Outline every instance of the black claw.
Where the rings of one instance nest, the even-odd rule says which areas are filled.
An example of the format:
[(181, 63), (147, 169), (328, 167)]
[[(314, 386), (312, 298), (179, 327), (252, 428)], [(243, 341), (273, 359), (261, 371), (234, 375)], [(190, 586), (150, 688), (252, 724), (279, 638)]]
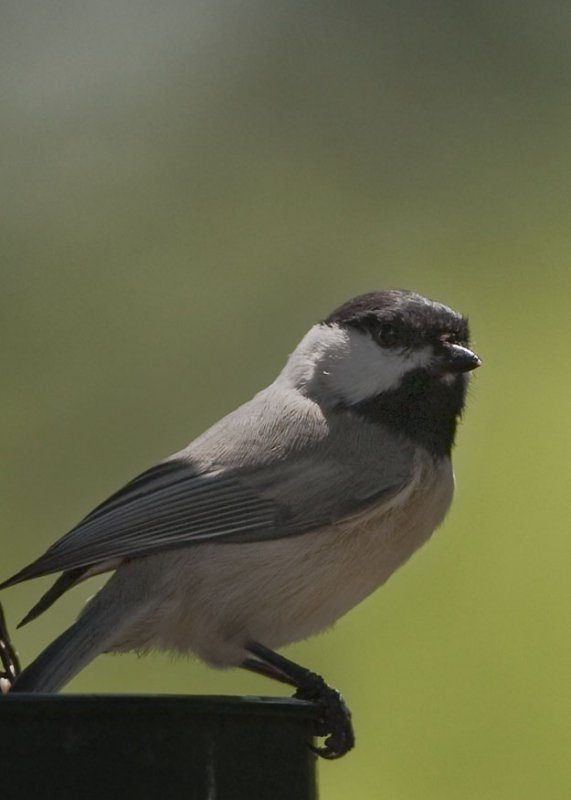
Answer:
[(310, 746), (314, 753), (326, 759), (334, 759), (342, 757), (354, 747), (355, 738), (351, 721), (351, 714), (340, 693), (326, 684), (322, 677), (289, 660), (259, 643), (253, 641), (248, 643), (247, 650), (256, 656), (256, 659), (247, 658), (242, 665), (246, 668), (292, 685), (298, 689), (293, 697), (317, 704), (321, 709), (321, 714), (316, 723), (315, 736), (326, 737), (323, 747)]
[(314, 673), (307, 672), (294, 697), (316, 703), (320, 706), (322, 713), (316, 724), (316, 737), (327, 737), (322, 747), (310, 747), (317, 755), (330, 760), (342, 757), (354, 747), (355, 738), (351, 720), (351, 714), (340, 693), (326, 684), (322, 677)]

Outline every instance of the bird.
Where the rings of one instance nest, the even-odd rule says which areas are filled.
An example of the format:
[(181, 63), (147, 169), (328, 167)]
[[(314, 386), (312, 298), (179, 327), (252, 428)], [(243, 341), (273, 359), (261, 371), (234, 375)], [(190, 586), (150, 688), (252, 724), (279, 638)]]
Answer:
[(110, 579), (86, 604), (75, 623), (51, 643), (14, 681), (11, 692), (57, 692), (101, 652), (164, 650), (191, 654), (216, 668), (241, 667), (294, 686), (297, 696), (322, 704), (317, 736), (328, 736), (317, 752), (327, 758), (340, 757), (355, 745), (350, 712), (341, 694), (327, 685), (322, 677), (276, 652), (284, 646), (323, 631), (380, 586), (432, 535), (450, 508), (454, 487), (451, 454), (471, 372), (482, 364), (471, 348), (467, 318), (446, 306), (408, 290), (390, 289), (366, 293), (348, 300), (308, 330), (273, 383), (219, 421), (183, 449), (139, 475), (97, 507), (37, 559), (0, 585), (1, 589), (43, 575), (62, 573), (20, 624), (34, 620), (71, 587), (96, 574), (112, 572)]

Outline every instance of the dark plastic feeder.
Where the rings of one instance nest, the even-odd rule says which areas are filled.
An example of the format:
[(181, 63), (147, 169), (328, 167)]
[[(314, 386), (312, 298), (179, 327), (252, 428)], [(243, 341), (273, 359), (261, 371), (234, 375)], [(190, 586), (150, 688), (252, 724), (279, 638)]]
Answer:
[(310, 749), (313, 722), (318, 714), (314, 705), (299, 700), (251, 697), (104, 695), (43, 695), (9, 694), (0, 697), (0, 785), (3, 797), (39, 800), (82, 800), (91, 798), (153, 800), (242, 800), (316, 800), (315, 756)]

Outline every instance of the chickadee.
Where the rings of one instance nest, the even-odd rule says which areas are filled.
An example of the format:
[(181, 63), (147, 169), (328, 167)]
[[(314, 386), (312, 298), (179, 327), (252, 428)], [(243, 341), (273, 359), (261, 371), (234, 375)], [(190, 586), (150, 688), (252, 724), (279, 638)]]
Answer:
[(77, 621), (39, 655), (14, 682), (11, 692), (56, 692), (101, 652), (165, 650), (194, 654), (213, 667), (243, 667), (295, 686), (299, 696), (324, 702), (320, 734), (331, 733), (320, 754), (337, 758), (354, 744), (349, 715), (340, 696), (317, 676), (273, 651), (323, 630), (376, 589), (425, 542), (444, 517), (452, 500), (454, 482), (450, 458), (458, 419), (464, 405), (469, 373), (482, 363), (470, 349), (467, 320), (449, 308), (408, 291), (394, 290), (368, 293), (348, 301), (307, 332), (274, 382), (244, 405), (222, 419), (185, 448), (134, 479), (98, 507), (31, 564), (2, 584), (1, 588), (50, 573), (63, 573), (20, 624), (36, 618), (68, 589), (94, 574), (113, 571), (112, 577), (84, 608)]

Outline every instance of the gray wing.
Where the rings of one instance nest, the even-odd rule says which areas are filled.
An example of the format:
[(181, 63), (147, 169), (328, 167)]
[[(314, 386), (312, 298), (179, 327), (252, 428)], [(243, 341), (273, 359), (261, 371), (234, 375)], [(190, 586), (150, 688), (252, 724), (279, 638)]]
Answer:
[(137, 478), (98, 507), (67, 534), (50, 547), (44, 555), (0, 586), (4, 587), (33, 577), (122, 558), (143, 555), (154, 551), (181, 546), (189, 542), (216, 538), (247, 531), (251, 533), (274, 525), (279, 512), (275, 502), (258, 496), (249, 488), (241, 485), (235, 476), (218, 473), (195, 474), (185, 461), (170, 461), (153, 468)]
[(139, 476), (93, 511), (42, 556), (2, 585), (6, 586), (41, 575), (130, 558), (206, 541), (241, 543), (300, 534), (345, 519), (398, 492), (411, 479), (411, 458), (405, 447), (379, 434), (378, 426), (369, 426), (353, 418), (341, 420), (339, 412), (326, 419), (318, 408), (304, 406), (295, 410), (297, 422), (300, 410), (307, 416), (295, 427), (286, 413), (277, 413), (273, 402), (271, 415), (267, 414), (268, 400), (262, 394), (220, 422), (181, 453)]

